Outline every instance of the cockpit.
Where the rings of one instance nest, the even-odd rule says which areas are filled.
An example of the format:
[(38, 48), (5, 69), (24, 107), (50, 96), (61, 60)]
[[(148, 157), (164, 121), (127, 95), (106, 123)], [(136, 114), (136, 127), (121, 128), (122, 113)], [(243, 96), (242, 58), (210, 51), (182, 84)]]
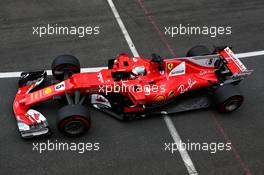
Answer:
[(144, 76), (148, 74), (153, 72), (157, 72), (161, 74), (164, 73), (164, 67), (163, 60), (155, 55), (153, 56), (152, 60), (137, 57), (129, 58), (128, 55), (124, 54), (120, 54), (119, 58), (109, 60), (108, 63), (108, 69), (112, 70), (111, 74), (114, 81), (128, 80), (132, 80), (142, 76)]
[(138, 66), (132, 69), (132, 74), (136, 76), (144, 76), (146, 73), (146, 68), (143, 66)]

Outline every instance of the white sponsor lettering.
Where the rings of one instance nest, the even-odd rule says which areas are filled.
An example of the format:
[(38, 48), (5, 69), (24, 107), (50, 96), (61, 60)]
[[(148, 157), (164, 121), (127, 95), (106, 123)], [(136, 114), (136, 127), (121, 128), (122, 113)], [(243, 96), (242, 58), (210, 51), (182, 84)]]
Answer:
[(181, 75), (185, 74), (185, 68), (186, 70), (185, 66), (186, 68), (185, 62), (183, 62), (181, 63), (174, 68), (169, 74), (169, 76), (174, 76)]
[(197, 82), (198, 81), (194, 81), (190, 78), (189, 77), (187, 87), (185, 84), (181, 84), (178, 88), (178, 92), (179, 90), (181, 95), (182, 94), (186, 92), (192, 88)]
[(226, 53), (231, 57), (234, 62), (239, 68), (242, 72), (246, 71), (247, 69), (244, 65), (235, 55), (232, 51), (232, 50), (227, 47), (228, 48), (225, 48)]

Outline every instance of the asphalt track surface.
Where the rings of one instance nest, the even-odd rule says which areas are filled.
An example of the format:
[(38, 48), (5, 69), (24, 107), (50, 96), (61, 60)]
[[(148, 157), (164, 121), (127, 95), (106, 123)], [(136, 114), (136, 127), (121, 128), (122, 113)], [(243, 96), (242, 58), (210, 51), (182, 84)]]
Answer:
[[(92, 127), (89, 133), (83, 137), (73, 139), (65, 138), (56, 128), (55, 120), (57, 109), (61, 106), (55, 102), (47, 102), (39, 106), (40, 111), (48, 118), (53, 134), (50, 141), (69, 142), (100, 142), (100, 150), (79, 154), (73, 151), (53, 151), (40, 154), (32, 149), (32, 142), (45, 142), (47, 139), (24, 141), (19, 138), (12, 110), (12, 102), (17, 89), (17, 78), (0, 79), (0, 125), (0, 174), (135, 174), (188, 174), (188, 173), (178, 152), (172, 154), (164, 150), (164, 142), (173, 142), (173, 141), (164, 121), (161, 117), (129, 122), (120, 122), (102, 113), (92, 110)], [(0, 1), (0, 72), (7, 72), (42, 69), (50, 69), (50, 64), (54, 57), (61, 54), (72, 54), (79, 58), (83, 67), (106, 66), (107, 60), (123, 52), (133, 56), (106, 0), (94, 0), (86, 1), (82, 0), (54, 1)], [(246, 1), (232, 0), (217, 1), (211, 2), (203, 0), (196, 1), (184, 0), (173, 1), (165, 0), (142, 1), (136, 0), (115, 0), (114, 3), (140, 55), (148, 58), (153, 51), (164, 57), (184, 56), (190, 47), (199, 44), (204, 44), (212, 49), (212, 45), (220, 45), (231, 44), (237, 53), (260, 50), (264, 50), (263, 36), (264, 24), (263, 20), (264, 8), (264, 2), (260, 0)], [(254, 73), (239, 85), (245, 97), (245, 102), (239, 110), (231, 114), (225, 115), (220, 114), (213, 109), (202, 110), (177, 114), (171, 116), (173, 122), (184, 142), (232, 142), (233, 151), (222, 151), (212, 154), (207, 151), (188, 151), (198, 174), (230, 174), (234, 175), (247, 174), (264, 174), (263, 106), (264, 102), (263, 55), (242, 60), (249, 69), (254, 69)], [(97, 36), (89, 36), (82, 38), (74, 36), (52, 36), (40, 38), (32, 35), (32, 27), (48, 23), (52, 24), (79, 25), (99, 25), (102, 32)], [(180, 36), (172, 38), (159, 34), (164, 32), (164, 26), (174, 26), (180, 23), (212, 26), (217, 25), (230, 25), (232, 29), (232, 35), (213, 38), (206, 36)]]

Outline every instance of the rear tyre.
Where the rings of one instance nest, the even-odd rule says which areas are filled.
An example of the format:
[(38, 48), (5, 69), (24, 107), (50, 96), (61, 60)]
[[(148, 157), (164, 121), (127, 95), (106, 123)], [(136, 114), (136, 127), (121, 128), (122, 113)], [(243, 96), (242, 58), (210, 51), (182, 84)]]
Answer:
[(193, 47), (187, 52), (186, 56), (189, 57), (198, 56), (202, 56), (211, 54), (209, 50), (206, 46), (200, 45), (198, 45)]
[(60, 131), (61, 131), (67, 136), (72, 137), (82, 135), (88, 131), (91, 125), (90, 115), (88, 110), (84, 106), (77, 104), (73, 104), (65, 106), (59, 110), (58, 115), (59, 113), (57, 120), (57, 125)]
[(80, 64), (79, 60), (75, 57), (71, 55), (61, 55), (57, 57), (56, 57), (52, 63), (52, 75), (53, 75), (55, 79), (61, 81), (71, 76), (76, 73), (80, 73)]
[(221, 86), (217, 89), (215, 91), (213, 95), (213, 99), (215, 104), (219, 111), (223, 113), (227, 113), (232, 112), (236, 110), (242, 105), (244, 97), (243, 99), (243, 97), (240, 93), (238, 89), (233, 85), (229, 84), (227, 85)]

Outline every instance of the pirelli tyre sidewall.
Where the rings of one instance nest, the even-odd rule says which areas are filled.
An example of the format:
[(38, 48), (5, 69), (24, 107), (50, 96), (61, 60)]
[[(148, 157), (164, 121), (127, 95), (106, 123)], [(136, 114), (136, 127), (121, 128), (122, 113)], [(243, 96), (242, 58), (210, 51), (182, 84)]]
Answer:
[(209, 50), (206, 46), (202, 45), (198, 45), (193, 47), (187, 52), (186, 56), (189, 57), (198, 56), (202, 56), (211, 54)]
[(58, 128), (61, 131), (66, 135), (70, 137), (72, 137), (82, 135), (88, 131), (90, 129), (91, 125), (90, 113), (89, 113), (88, 109), (81, 105), (77, 104), (73, 104), (62, 107), (58, 112), (57, 123)]
[(235, 86), (231, 84), (226, 84), (228, 85), (224, 85), (217, 88), (213, 94), (213, 101), (218, 110), (223, 113), (227, 113), (232, 112), (236, 110), (242, 105), (244, 98), (241, 94), (237, 86)]
[(80, 64), (79, 60), (75, 57), (71, 55), (61, 55), (57, 57), (56, 57), (52, 63), (52, 74), (54, 77), (56, 79), (61, 81), (64, 80), (65, 76), (65, 74), (69, 74), (66, 76), (69, 77), (74, 74), (76, 73), (80, 73)]

